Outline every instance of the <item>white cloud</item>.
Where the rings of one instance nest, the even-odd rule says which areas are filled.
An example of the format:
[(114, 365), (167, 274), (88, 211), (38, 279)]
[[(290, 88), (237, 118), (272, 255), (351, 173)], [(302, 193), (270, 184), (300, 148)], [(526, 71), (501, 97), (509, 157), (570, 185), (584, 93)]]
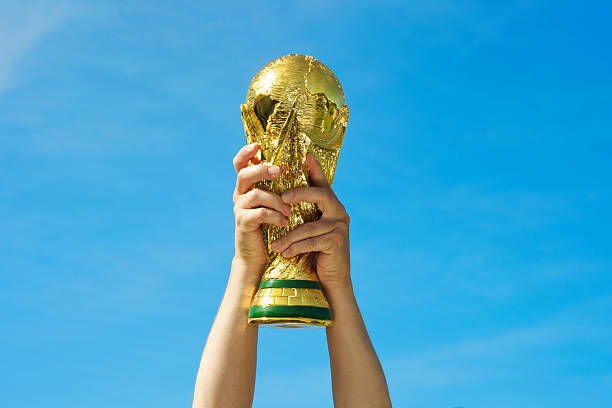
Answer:
[(20, 1), (0, 1), (0, 93), (15, 86), (15, 69), (20, 60), (39, 43), (42, 37), (47, 33), (58, 28), (60, 24), (74, 13), (66, 2)]

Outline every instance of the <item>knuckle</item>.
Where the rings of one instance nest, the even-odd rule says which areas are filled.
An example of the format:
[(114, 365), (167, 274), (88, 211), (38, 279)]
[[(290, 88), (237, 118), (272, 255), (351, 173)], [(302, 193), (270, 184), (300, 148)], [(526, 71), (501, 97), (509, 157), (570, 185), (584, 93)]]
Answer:
[(237, 200), (241, 203), (241, 206), (245, 208), (249, 208), (253, 203), (253, 196), (252, 191), (254, 190), (250, 190), (241, 195), (241, 196), (242, 197)]
[(294, 188), (296, 189), (291, 189), (285, 192), (283, 195), (287, 194), (291, 199), (293, 201), (301, 201), (302, 194), (301, 193), (302, 188)]
[(304, 224), (303, 228), (303, 232), (308, 234), (311, 233), (315, 232), (315, 231), (317, 227), (317, 223), (315, 222), (312, 222)]
[(258, 219), (261, 221), (268, 221), (272, 219), (274, 214), (272, 210), (263, 207), (258, 209)]
[(242, 180), (248, 175), (249, 169), (250, 168), (246, 167), (241, 169), (240, 169), (237, 174), (237, 180), (240, 181)]
[(243, 212), (239, 211), (235, 213), (235, 221), (237, 226), (240, 227), (244, 226), (245, 222), (245, 215)]
[(315, 239), (311, 238), (306, 241), (306, 248), (310, 251), (314, 251), (317, 245), (317, 243)]
[(251, 201), (252, 196), (251, 191), (253, 190), (249, 190), (240, 196), (240, 198), (238, 198), (238, 201), (241, 202), (243, 207), (246, 207), (250, 205), (252, 200)]
[(248, 202), (251, 207), (258, 207), (264, 204), (264, 199), (265, 195), (263, 191), (259, 189), (255, 188), (253, 188), (246, 193), (248, 196)]
[(275, 218), (275, 219), (280, 225), (285, 226), (287, 225), (287, 218), (277, 211), (273, 211)]
[(265, 208), (258, 208), (257, 211), (257, 217), (260, 221), (261, 220), (265, 219), (268, 213), (268, 210)]
[(267, 192), (259, 188), (256, 188), (251, 191), (251, 192), (254, 199), (258, 201), (263, 201), (267, 196)]
[(344, 235), (339, 232), (335, 231), (331, 233), (330, 232), (329, 238), (332, 244), (338, 246), (342, 244), (344, 240)]
[(242, 195), (236, 194), (234, 197), (234, 207), (235, 211), (245, 208), (248, 204), (248, 195), (244, 194)]

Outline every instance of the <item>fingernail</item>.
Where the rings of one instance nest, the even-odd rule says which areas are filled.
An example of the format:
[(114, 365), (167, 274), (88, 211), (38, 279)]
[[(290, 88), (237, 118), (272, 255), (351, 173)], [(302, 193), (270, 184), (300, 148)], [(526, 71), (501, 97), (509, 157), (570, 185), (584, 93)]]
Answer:
[(253, 150), (258, 144), (257, 142), (253, 142), (255, 143), (251, 143), (248, 147), (249, 150)]
[(282, 197), (283, 201), (287, 202), (291, 200), (293, 198), (294, 194), (291, 190), (290, 192), (283, 193)]
[(269, 168), (268, 166), (268, 171), (269, 175), (273, 177), (277, 177), (280, 176), (281, 172), (281, 171), (280, 167), (276, 166), (270, 166)]
[(272, 251), (277, 252), (280, 246), (278, 242), (279, 241), (274, 241), (271, 245), (271, 247)]
[(292, 207), (289, 205), (284, 205), (283, 207), (284, 213), (286, 216), (290, 216), (291, 215)]
[(282, 256), (286, 258), (290, 257), (290, 252), (291, 251), (287, 250), (283, 252), (282, 255)]

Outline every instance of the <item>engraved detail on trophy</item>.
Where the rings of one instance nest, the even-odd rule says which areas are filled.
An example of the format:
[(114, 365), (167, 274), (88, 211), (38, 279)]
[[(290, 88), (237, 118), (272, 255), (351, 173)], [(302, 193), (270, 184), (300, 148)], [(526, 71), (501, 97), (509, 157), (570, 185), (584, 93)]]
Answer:
[[(338, 159), (348, 120), (348, 107), (345, 103), (342, 87), (332, 71), (313, 57), (293, 54), (274, 60), (261, 69), (252, 80), (247, 93), (246, 103), (241, 105), (242, 118), (248, 143), (258, 142), (260, 146), (258, 160), (282, 167), (281, 178), (259, 182), (256, 187), (273, 191), (278, 194), (310, 184), (306, 161), (306, 153), (312, 153), (321, 165), (328, 182), (332, 184)], [(253, 299), (249, 313), (249, 323), (288, 326), (312, 325), (327, 326), (332, 320), (330, 309), (313, 268), (314, 253), (302, 254), (288, 259), (271, 251), (269, 244), (305, 222), (315, 221), (321, 216), (316, 204), (302, 202), (293, 205), (287, 228), (268, 225), (263, 226), (263, 234), (269, 261), (262, 276), (260, 288)]]

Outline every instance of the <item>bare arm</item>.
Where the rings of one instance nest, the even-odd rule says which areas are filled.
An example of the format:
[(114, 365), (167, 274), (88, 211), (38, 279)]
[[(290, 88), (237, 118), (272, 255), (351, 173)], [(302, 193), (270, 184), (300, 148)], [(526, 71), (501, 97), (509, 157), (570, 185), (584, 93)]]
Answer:
[(266, 257), (260, 225), (264, 223), (282, 226), (286, 224), (286, 218), (291, 208), (276, 194), (254, 188), (256, 182), (263, 179), (272, 179), (280, 176), (280, 170), (277, 166), (259, 165), (247, 165), (257, 151), (257, 145), (248, 145), (240, 150), (234, 160), (234, 165), (238, 174), (234, 199), (234, 208), (236, 223), (235, 245), (236, 251), (225, 293), (205, 346), (196, 380), (193, 408), (246, 408), (252, 405), (255, 380), (258, 328), (247, 324), (247, 315), (249, 306), (266, 263)]
[(250, 271), (247, 265), (236, 257), (232, 263), (232, 268), (226, 291), (207, 340), (196, 381), (193, 408), (224, 407), (250, 407), (252, 403), (255, 379), (257, 338), (258, 334), (258, 328), (247, 324), (247, 314), (249, 303), (255, 289), (252, 276), (257, 276), (256, 271)]
[(302, 225), (272, 244), (272, 249), (286, 257), (290, 257), (303, 252), (317, 251), (317, 273), (331, 306), (334, 320), (332, 326), (327, 329), (327, 337), (331, 369), (334, 404), (336, 408), (389, 408), (391, 404), (385, 376), (371, 342), (353, 293), (350, 275), (349, 218), (344, 208), (331, 189), (319, 165), (312, 155), (308, 156), (308, 164), (314, 187), (300, 188), (284, 194), (282, 198), (286, 203), (293, 204), (300, 201), (315, 202), (323, 214), (320, 220)]
[(330, 358), (334, 404), (337, 408), (350, 407), (375, 407), (386, 408), (391, 406), (386, 380), (377, 356), (370, 339), (353, 293), (352, 288), (329, 293), (329, 299), (334, 311), (334, 324), (327, 329), (327, 339)]

